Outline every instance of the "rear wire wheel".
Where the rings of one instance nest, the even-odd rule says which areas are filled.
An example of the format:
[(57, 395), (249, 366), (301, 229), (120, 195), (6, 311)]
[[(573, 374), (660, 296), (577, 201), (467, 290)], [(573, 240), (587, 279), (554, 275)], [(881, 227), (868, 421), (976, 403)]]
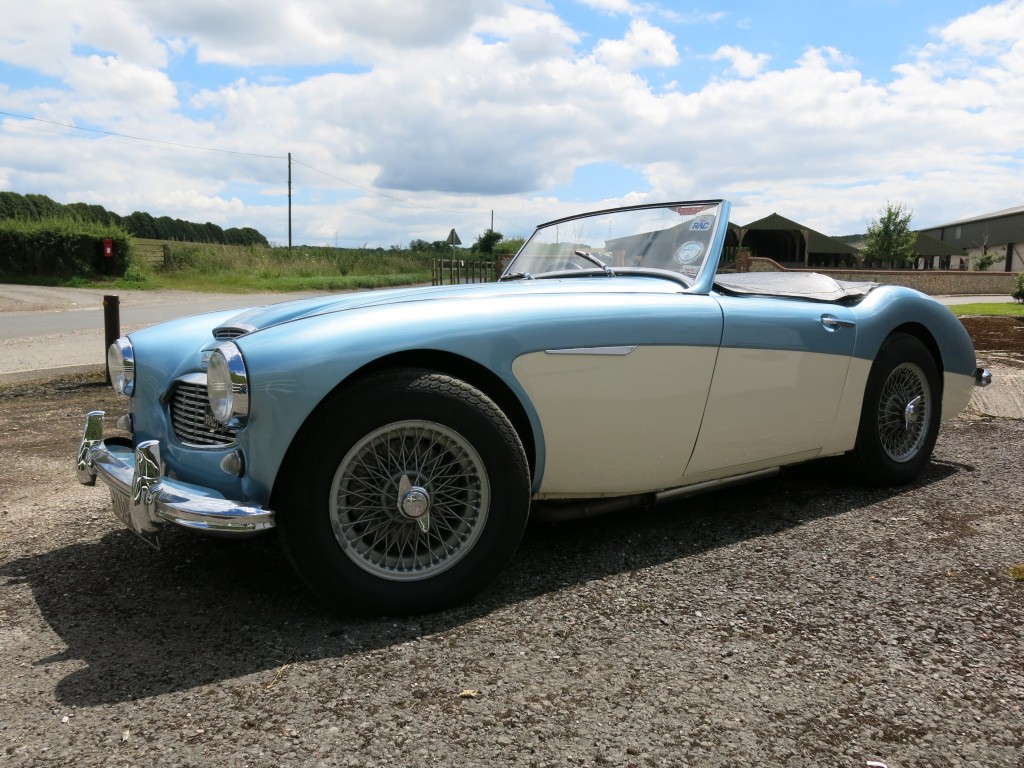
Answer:
[(530, 477), (524, 448), (510, 421), (488, 396), (464, 381), (423, 369), (400, 369), (373, 374), (328, 398), (303, 426), (285, 470), (277, 519), (280, 538), (295, 569), (318, 595), (336, 607), (377, 614), (407, 614), (438, 610), (464, 601), (492, 580), (511, 558), (522, 536), (530, 507)]
[(856, 445), (853, 454), (855, 470), (866, 483), (883, 486), (903, 484), (914, 480), (929, 462), (937, 438), (941, 415), (941, 382), (936, 364), (928, 350), (917, 337), (898, 332), (885, 340), (872, 366), (866, 387)]

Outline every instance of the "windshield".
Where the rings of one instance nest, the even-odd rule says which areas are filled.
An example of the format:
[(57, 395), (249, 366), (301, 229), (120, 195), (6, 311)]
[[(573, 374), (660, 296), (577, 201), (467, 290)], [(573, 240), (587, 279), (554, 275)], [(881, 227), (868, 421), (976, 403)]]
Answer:
[(618, 274), (647, 269), (667, 270), (683, 276), (692, 284), (708, 261), (714, 261), (710, 268), (717, 266), (717, 257), (709, 260), (709, 255), (721, 247), (714, 241), (723, 204), (720, 200), (617, 209), (556, 221), (540, 226), (504, 272), (506, 277), (521, 276), (537, 277), (545, 273), (606, 268)]

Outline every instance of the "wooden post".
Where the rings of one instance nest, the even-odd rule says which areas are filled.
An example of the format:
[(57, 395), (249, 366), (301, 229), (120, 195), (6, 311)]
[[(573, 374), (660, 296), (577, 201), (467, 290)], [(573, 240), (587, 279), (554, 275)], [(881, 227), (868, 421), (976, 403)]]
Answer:
[(106, 350), (120, 337), (119, 318), (119, 297), (116, 295), (105, 295), (103, 300), (105, 339), (105, 343), (103, 356), (106, 372), (106, 382), (109, 386), (111, 382), (109, 369), (106, 365)]

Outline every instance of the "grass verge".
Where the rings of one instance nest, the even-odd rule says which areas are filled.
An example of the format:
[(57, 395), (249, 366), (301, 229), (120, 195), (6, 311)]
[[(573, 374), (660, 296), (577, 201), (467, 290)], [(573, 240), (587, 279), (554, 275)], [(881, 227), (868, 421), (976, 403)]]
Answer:
[(970, 316), (997, 316), (1024, 317), (1024, 304), (1018, 303), (975, 303), (949, 306), (949, 308), (957, 317)]

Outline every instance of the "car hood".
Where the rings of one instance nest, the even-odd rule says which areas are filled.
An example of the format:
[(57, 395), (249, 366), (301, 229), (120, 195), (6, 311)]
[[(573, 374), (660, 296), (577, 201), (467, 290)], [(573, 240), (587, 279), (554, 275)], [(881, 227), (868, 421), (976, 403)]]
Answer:
[(359, 292), (302, 299), (243, 310), (218, 326), (217, 332), (250, 332), (300, 319), (338, 312), (414, 302), (456, 301), (470, 299), (499, 299), (503, 297), (540, 294), (645, 292), (650, 293), (679, 293), (680, 287), (670, 281), (639, 277), (620, 276), (613, 278), (588, 278), (525, 280), (467, 285), (410, 288)]

